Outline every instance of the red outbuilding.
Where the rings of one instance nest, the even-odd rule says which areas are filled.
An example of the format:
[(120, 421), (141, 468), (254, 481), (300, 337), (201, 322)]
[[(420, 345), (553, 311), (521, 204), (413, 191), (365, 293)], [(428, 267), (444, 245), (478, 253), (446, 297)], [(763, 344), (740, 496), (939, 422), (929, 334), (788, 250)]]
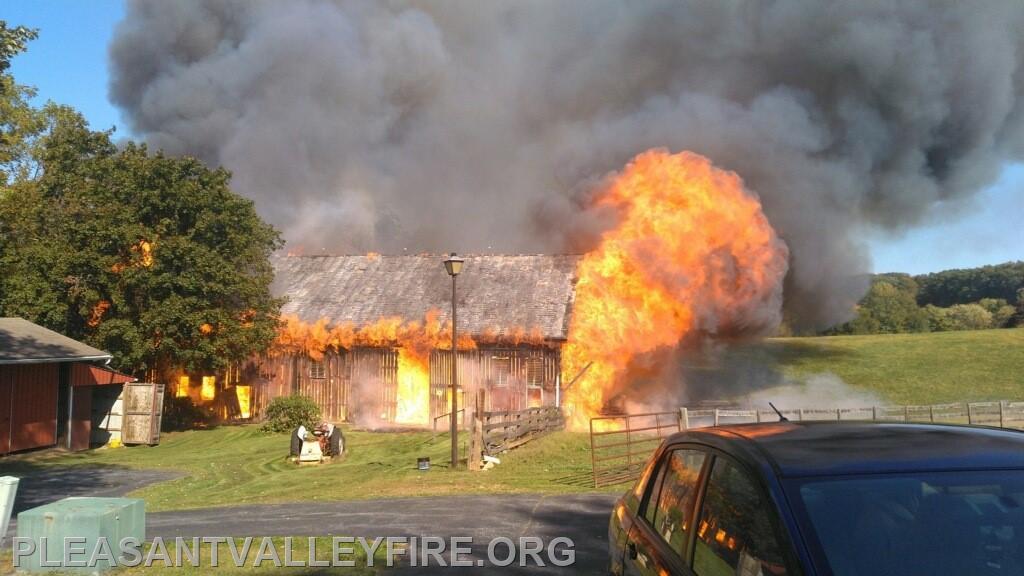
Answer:
[(103, 405), (115, 401), (123, 384), (135, 379), (106, 367), (111, 358), (110, 354), (20, 318), (0, 318), (0, 455), (32, 449), (58, 446), (72, 450), (87, 449), (90, 445), (96, 416), (105, 412)]

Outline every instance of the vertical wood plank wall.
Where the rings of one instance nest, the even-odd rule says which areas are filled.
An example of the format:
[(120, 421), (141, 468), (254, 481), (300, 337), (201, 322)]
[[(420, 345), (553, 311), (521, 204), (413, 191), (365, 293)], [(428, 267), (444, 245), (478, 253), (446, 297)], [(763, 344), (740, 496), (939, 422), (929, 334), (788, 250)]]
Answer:
[[(254, 358), (241, 369), (241, 383), (253, 386), (252, 407), (254, 417), (260, 418), (269, 402), (276, 397), (297, 394), (309, 396), (321, 407), (325, 418), (333, 421), (354, 420), (394, 421), (397, 404), (397, 378), (398, 354), (395, 348), (358, 348), (325, 353), (323, 371), (312, 370), (315, 361), (304, 355), (279, 355)], [(522, 346), (517, 348), (484, 348), (458, 352), (460, 406), (464, 405), (466, 393), (473, 394), (481, 387), (487, 390), (485, 409), (490, 411), (519, 410), (535, 406), (554, 405), (560, 368), (560, 352), (559, 348)], [(431, 353), (429, 365), (431, 419), (449, 412), (450, 402), (447, 392), (450, 381), (452, 355), (450, 351), (436, 350)]]
[(306, 356), (294, 357), (292, 362), (296, 363), (293, 393), (310, 397), (320, 406), (323, 416), (330, 421), (340, 421), (346, 418), (346, 406), (348, 402), (349, 378), (350, 371), (349, 366), (350, 355), (346, 353), (325, 355), (323, 362), (324, 367), (323, 374), (324, 378), (311, 378), (311, 371), (314, 361)]

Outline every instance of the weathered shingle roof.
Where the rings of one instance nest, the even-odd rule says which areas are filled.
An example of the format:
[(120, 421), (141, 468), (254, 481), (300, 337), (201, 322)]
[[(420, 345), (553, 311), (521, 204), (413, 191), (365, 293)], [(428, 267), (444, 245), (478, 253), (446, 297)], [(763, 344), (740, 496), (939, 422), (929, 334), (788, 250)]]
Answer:
[(41, 362), (110, 360), (110, 354), (23, 319), (15, 317), (11, 318), (0, 318), (0, 364), (32, 363)]
[[(450, 320), (451, 281), (443, 265), (444, 256), (369, 255), (365, 256), (277, 256), (273, 261), (276, 272), (274, 293), (289, 299), (281, 311), (311, 323), (323, 318), (335, 324), (350, 323), (363, 327), (386, 317), (398, 316), (408, 320), (422, 320), (428, 311), (437, 310), (443, 323)], [(576, 263), (579, 257), (570, 255), (469, 255), (458, 279), (459, 330), (474, 335), (486, 334), (505, 335), (517, 330), (540, 330), (546, 339), (566, 339), (574, 292)]]

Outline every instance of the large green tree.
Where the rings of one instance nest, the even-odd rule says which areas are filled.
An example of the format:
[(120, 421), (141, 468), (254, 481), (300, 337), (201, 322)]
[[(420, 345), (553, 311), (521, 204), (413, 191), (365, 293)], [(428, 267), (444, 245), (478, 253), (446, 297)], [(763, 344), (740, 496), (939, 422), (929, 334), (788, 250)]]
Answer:
[(875, 276), (868, 293), (859, 303), (856, 318), (840, 328), (837, 332), (858, 334), (915, 332), (928, 330), (928, 318), (924, 311), (917, 306), (916, 301), (917, 284), (908, 274), (885, 274)]
[[(280, 304), (270, 293), (273, 271), (268, 258), (282, 244), (278, 232), (259, 218), (251, 201), (234, 194), (229, 187), (230, 174), (222, 169), (210, 169), (196, 159), (168, 157), (133, 143), (115, 145), (109, 132), (91, 131), (83, 117), (71, 108), (50, 104), (38, 110), (27, 103), (27, 92), (23, 89), (0, 93), (0, 132), (4, 137), (0, 152), (0, 314), (21, 316), (114, 353), (116, 367), (143, 377), (151, 369), (161, 376), (178, 367), (193, 371), (215, 370), (265, 348), (275, 335)], [(6, 86), (17, 86), (8, 74), (1, 74)]]
[(17, 84), (14, 78), (7, 72), (11, 59), (26, 48), (26, 43), (37, 36), (36, 31), (20, 26), (10, 29), (5, 21), (0, 20), (0, 186), (30, 177), (32, 168), (30, 148), (45, 128), (45, 114), (29, 105), (29, 100), (37, 94), (32, 87)]

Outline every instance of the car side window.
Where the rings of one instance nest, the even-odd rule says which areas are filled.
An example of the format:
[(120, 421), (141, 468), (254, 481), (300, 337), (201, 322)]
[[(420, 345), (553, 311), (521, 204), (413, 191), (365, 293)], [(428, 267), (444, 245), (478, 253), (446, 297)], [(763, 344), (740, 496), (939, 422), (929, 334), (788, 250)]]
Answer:
[(634, 486), (626, 495), (625, 502), (628, 508), (639, 516), (643, 516), (643, 512), (640, 507), (645, 491), (650, 487), (656, 486), (661, 481), (656, 476), (656, 462), (653, 457), (647, 464)]
[(653, 526), (655, 518), (660, 490), (663, 483), (666, 468), (671, 452), (665, 455), (657, 469), (656, 473), (653, 478), (646, 507), (644, 511), (643, 516), (649, 524)]
[(772, 523), (773, 509), (761, 490), (750, 475), (729, 459), (720, 456), (715, 460), (705, 491), (697, 534), (693, 568), (698, 576), (779, 576), (788, 574), (777, 534)]
[[(689, 449), (678, 449), (667, 453), (659, 472), (661, 478), (660, 491), (653, 493), (646, 515), (648, 521), (654, 529), (676, 553), (684, 557), (687, 536), (693, 524), (693, 506), (701, 471), (706, 455), (704, 451)], [(653, 506), (655, 493), (657, 497), (657, 505)]]

